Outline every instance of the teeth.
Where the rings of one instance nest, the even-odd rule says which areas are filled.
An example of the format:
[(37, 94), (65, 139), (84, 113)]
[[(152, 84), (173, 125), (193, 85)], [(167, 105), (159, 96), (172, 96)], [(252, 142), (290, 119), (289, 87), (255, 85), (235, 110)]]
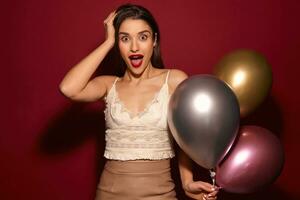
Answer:
[(144, 57), (142, 56), (131, 56), (128, 58), (133, 59), (140, 59)]

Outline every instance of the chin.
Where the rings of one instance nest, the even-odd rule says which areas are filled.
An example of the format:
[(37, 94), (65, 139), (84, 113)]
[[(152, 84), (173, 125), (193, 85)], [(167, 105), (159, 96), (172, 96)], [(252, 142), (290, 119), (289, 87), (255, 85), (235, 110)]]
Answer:
[(141, 66), (137, 68), (130, 66), (129, 68), (130, 72), (134, 74), (135, 75), (140, 75), (144, 72), (146, 67), (143, 67)]

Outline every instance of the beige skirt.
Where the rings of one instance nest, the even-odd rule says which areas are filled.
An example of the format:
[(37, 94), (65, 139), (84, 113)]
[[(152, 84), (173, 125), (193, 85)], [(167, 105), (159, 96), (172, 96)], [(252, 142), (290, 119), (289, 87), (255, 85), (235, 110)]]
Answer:
[(176, 200), (175, 186), (173, 181), (171, 177), (170, 164), (170, 159), (166, 160), (144, 161), (119, 161), (107, 160), (103, 171), (100, 180), (99, 184), (97, 188), (96, 199), (94, 200)]

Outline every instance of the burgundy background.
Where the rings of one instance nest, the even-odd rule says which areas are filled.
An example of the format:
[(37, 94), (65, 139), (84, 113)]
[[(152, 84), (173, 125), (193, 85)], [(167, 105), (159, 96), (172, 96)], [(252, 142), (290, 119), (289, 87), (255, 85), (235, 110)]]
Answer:
[[(11, 200), (65, 199), (80, 200), (93, 199), (97, 182), (103, 164), (102, 160), (104, 131), (103, 103), (84, 104), (72, 103), (63, 97), (58, 90), (59, 82), (69, 69), (104, 40), (104, 31), (102, 22), (109, 13), (124, 1), (42, 0), (2, 2), (1, 61), (1, 102), (2, 106), (0, 144), (0, 199)], [(300, 16), (298, 0), (246, 0), (201, 1), (191, 0), (179, 1), (169, 0), (159, 1), (142, 0), (135, 1), (151, 10), (159, 23), (162, 34), (162, 49), (165, 62), (169, 68), (180, 68), (190, 75), (202, 73), (211, 73), (215, 65), (226, 53), (241, 48), (247, 48), (259, 51), (265, 55), (272, 67), (274, 79), (273, 86), (270, 96), (258, 110), (247, 118), (242, 120), (242, 124), (257, 125), (267, 128), (279, 137), (284, 146), (286, 161), (282, 174), (273, 185), (251, 195), (236, 195), (222, 192), (218, 199), (300, 199), (298, 179), (300, 175), (299, 170), (300, 164), (298, 156), (299, 149), (299, 102), (300, 98), (298, 86), (299, 72), (300, 29), (297, 20)], [(207, 172), (195, 165), (195, 173), (202, 177), (207, 177)], [(176, 159), (173, 164), (175, 177), (178, 187), (181, 188), (176, 173)], [(180, 199), (185, 199), (179, 189)], [(103, 69), (110, 70), (107, 64)]]

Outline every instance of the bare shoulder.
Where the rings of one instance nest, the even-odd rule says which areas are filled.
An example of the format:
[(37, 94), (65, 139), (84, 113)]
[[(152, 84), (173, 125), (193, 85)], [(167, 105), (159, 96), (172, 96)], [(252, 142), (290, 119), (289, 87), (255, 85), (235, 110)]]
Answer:
[(170, 69), (170, 76), (172, 76), (172, 79), (177, 79), (182, 81), (183, 80), (187, 78), (188, 76), (184, 71), (177, 69)]
[(188, 78), (188, 76), (184, 71), (177, 69), (172, 69), (170, 70), (169, 79), (169, 84), (171, 91), (175, 90), (178, 85), (183, 81)]
[(109, 91), (117, 77), (118, 76), (102, 75), (100, 76), (95, 77), (92, 81), (93, 81), (95, 85), (101, 85), (101, 84), (103, 85), (104, 84), (106, 92), (104, 93), (107, 93)]
[(95, 77), (92, 81), (96, 83), (95, 84), (99, 83), (100, 84), (104, 83), (106, 87), (106, 88), (110, 88), (114, 82), (116, 80), (117, 76), (106, 75), (103, 75)]

